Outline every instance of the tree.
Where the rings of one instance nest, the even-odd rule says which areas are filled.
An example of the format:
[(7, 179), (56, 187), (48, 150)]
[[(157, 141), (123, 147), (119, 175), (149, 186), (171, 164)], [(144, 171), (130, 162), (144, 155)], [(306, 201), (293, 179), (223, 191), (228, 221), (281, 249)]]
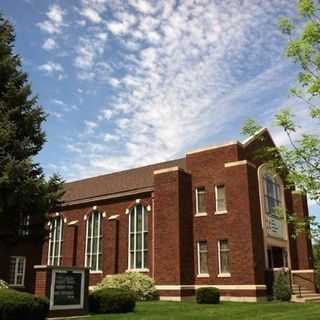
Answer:
[[(319, 100), (320, 92), (320, 18), (319, 14), (320, 6), (312, 0), (299, 0), (297, 5), (298, 17), (292, 18), (281, 18), (279, 22), (279, 27), (283, 35), (288, 36), (288, 44), (285, 53), (286, 57), (292, 60), (300, 69), (294, 87), (289, 90), (290, 95), (299, 98), (307, 109), (311, 121), (317, 121), (320, 125), (320, 108), (317, 104)], [(292, 111), (292, 109), (287, 107), (281, 110), (275, 117), (274, 121), (275, 125), (283, 129), (289, 138), (290, 145), (277, 147), (265, 148), (259, 156), (267, 159), (270, 166), (276, 173), (284, 173), (289, 187), (294, 187), (308, 195), (309, 198), (320, 204), (320, 137), (315, 134), (311, 134), (307, 132), (306, 128), (299, 127), (298, 121)], [(315, 240), (320, 240), (320, 229), (319, 224), (312, 215), (307, 221), (300, 221), (293, 215), (289, 217), (289, 221), (294, 224), (297, 232), (305, 230), (306, 225), (311, 228), (312, 235)], [(242, 129), (242, 134), (247, 135), (251, 135), (261, 127), (252, 119), (248, 119)], [(299, 130), (300, 135), (294, 134)]]
[(0, 13), (0, 222), (0, 239), (4, 241), (17, 239), (21, 224), (26, 217), (30, 216), (30, 225), (34, 235), (40, 235), (44, 229), (43, 225), (47, 212), (55, 206), (62, 195), (62, 179), (56, 175), (47, 180), (40, 165), (33, 162), (33, 158), (38, 154), (46, 140), (44, 132), (41, 127), (42, 123), (46, 120), (46, 115), (42, 107), (37, 104), (37, 97), (32, 95), (31, 89), (26, 72), (22, 71), (21, 59), (14, 51), (15, 34), (12, 25)]

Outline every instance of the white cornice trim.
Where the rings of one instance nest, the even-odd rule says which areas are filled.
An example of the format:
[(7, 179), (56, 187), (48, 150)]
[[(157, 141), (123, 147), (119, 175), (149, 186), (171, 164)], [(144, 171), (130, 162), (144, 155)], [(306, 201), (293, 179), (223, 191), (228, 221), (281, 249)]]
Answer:
[(239, 160), (241, 161), (228, 162), (223, 165), (227, 168), (236, 166), (245, 165), (249, 165), (253, 167), (254, 168), (256, 168), (256, 166), (251, 162), (247, 160)]
[(265, 128), (262, 128), (257, 131), (252, 135), (246, 139), (241, 143), (245, 146), (246, 146), (256, 139), (259, 136), (263, 133), (267, 131), (268, 131), (268, 129), (264, 127)]
[(153, 171), (154, 175), (166, 173), (171, 172), (182, 170), (183, 170), (183, 169), (177, 166), (173, 166), (175, 167), (171, 167), (162, 169), (156, 170), (154, 172)]
[(299, 270), (291, 270), (291, 273), (313, 273), (316, 271), (313, 269), (303, 269)]

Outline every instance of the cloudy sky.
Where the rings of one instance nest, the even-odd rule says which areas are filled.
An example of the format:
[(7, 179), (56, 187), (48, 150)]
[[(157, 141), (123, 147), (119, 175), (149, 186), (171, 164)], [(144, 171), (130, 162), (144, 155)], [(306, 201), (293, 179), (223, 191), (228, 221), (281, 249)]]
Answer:
[[(29, 74), (34, 92), (49, 115), (45, 128), (48, 138), (48, 142), (38, 158), (48, 174), (59, 171), (68, 181), (108, 172), (175, 158), (184, 155), (187, 150), (206, 145), (241, 139), (239, 132), (243, 121), (248, 117), (256, 117), (263, 125), (270, 126), (277, 142), (286, 144), (285, 137), (269, 124), (279, 108), (289, 104), (287, 91), (296, 74), (296, 68), (282, 56), (286, 41), (277, 31), (277, 21), (280, 16), (295, 14), (295, 1), (283, 0), (116, 0), (13, 0), (0, 0), (0, 9), (14, 23), (17, 35), (16, 49), (23, 59), (23, 67)], [(301, 122), (306, 121), (302, 110), (298, 108)]]

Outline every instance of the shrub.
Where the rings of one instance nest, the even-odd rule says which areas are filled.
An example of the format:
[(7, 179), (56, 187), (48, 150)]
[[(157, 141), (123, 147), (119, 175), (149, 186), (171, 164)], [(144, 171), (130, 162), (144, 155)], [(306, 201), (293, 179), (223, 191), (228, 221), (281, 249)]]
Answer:
[(279, 272), (275, 277), (274, 283), (273, 286), (273, 294), (275, 299), (282, 301), (290, 301), (291, 299), (291, 293), (292, 295), (291, 289), (288, 282), (288, 277), (286, 273), (284, 272)]
[(315, 280), (317, 292), (320, 292), (320, 265), (316, 265), (315, 268)]
[(131, 312), (135, 309), (136, 298), (134, 292), (128, 290), (112, 288), (101, 288), (103, 289), (96, 290), (91, 293), (89, 297), (89, 307), (91, 312), (98, 313), (124, 313)]
[(210, 287), (205, 287), (203, 288), (199, 288), (196, 292), (196, 299), (197, 303), (202, 304), (219, 304), (220, 302), (220, 293), (219, 289)]
[(128, 273), (118, 274), (114, 275), (105, 277), (100, 284), (97, 285), (96, 289), (107, 288), (118, 288), (133, 291), (136, 295), (136, 300), (142, 301), (155, 300), (158, 295), (155, 285), (154, 281), (148, 276), (138, 272), (126, 272)]
[(39, 297), (28, 293), (24, 293), (20, 292), (10, 289), (0, 289), (0, 320), (18, 320), (22, 319), (27, 320), (43, 320), (47, 317), (49, 309), (49, 301), (45, 298)]
[(3, 280), (0, 279), (0, 289), (5, 288), (9, 288), (8, 284)]

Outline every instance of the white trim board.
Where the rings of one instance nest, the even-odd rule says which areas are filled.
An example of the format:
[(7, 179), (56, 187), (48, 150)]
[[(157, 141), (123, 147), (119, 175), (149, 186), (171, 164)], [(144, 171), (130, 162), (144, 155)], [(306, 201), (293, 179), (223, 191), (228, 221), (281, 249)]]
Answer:
[(196, 289), (204, 287), (213, 287), (217, 288), (221, 290), (266, 290), (266, 285), (259, 285), (250, 284), (246, 285), (156, 285), (157, 290), (183, 290)]

